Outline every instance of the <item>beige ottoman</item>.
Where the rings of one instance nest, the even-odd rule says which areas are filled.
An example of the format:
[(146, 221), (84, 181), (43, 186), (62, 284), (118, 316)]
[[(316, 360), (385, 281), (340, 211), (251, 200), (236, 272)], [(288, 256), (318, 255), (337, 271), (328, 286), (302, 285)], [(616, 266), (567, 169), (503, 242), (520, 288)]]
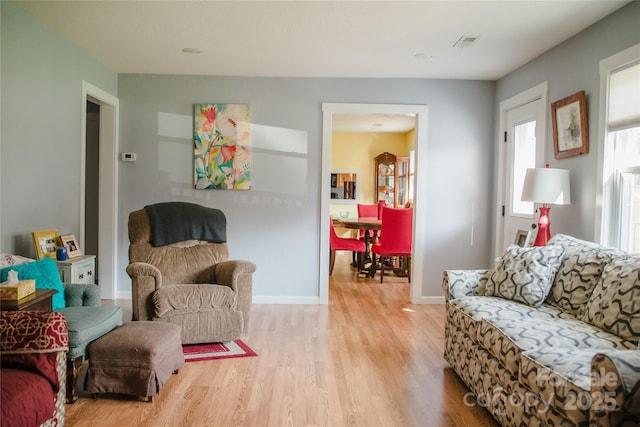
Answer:
[(117, 328), (93, 342), (88, 346), (88, 355), (89, 363), (86, 382), (86, 391), (96, 396), (100, 393), (113, 393), (140, 396), (152, 401), (153, 396), (157, 394), (170, 376), (184, 366), (184, 357), (181, 342), (181, 327), (169, 323), (149, 321), (134, 321)]

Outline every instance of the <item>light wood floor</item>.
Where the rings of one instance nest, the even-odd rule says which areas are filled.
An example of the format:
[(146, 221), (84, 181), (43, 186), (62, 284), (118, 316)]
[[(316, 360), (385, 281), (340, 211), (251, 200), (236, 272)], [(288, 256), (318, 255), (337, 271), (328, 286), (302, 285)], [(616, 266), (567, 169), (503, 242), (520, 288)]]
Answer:
[[(188, 363), (178, 374), (173, 376), (151, 403), (125, 397), (92, 399), (82, 395), (76, 403), (66, 406), (66, 426), (326, 426), (497, 426), (485, 409), (465, 405), (465, 394), (468, 390), (443, 359), (444, 305), (410, 305), (407, 278), (388, 277), (382, 285), (378, 279), (358, 279), (348, 265), (350, 254), (338, 255), (330, 284), (330, 303), (326, 305), (253, 305), (250, 332), (243, 340), (258, 353), (257, 357)], [(130, 319), (130, 306), (127, 301), (118, 301)]]

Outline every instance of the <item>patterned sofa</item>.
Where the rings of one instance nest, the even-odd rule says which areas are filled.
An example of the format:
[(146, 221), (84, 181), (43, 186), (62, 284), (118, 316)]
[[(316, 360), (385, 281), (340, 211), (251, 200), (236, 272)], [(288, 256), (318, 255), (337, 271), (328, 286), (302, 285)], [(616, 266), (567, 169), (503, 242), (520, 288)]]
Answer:
[(624, 252), (564, 235), (555, 235), (547, 246), (538, 248), (509, 247), (497, 262), (494, 270), (450, 270), (444, 272), (443, 287), (446, 299), (445, 358), (471, 391), (465, 396), (465, 405), (485, 407), (502, 426), (639, 426), (640, 419), (640, 259)]

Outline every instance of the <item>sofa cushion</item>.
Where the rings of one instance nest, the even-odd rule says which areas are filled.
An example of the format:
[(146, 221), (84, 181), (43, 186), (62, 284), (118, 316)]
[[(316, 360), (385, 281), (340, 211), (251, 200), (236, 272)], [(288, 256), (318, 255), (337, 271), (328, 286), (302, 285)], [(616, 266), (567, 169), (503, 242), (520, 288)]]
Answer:
[(529, 350), (522, 353), (520, 364), (520, 380), (526, 387), (539, 396), (557, 412), (577, 424), (587, 421), (590, 400), (591, 380), (591, 358), (600, 351), (596, 348), (547, 348)]
[(155, 309), (155, 318), (161, 318), (168, 314), (175, 315), (175, 314), (199, 312), (205, 310), (209, 310), (217, 308), (228, 309), (235, 309), (237, 306), (237, 294), (229, 286), (205, 284), (182, 284), (180, 285), (166, 285), (155, 291), (153, 295), (153, 301)]
[(640, 258), (633, 257), (615, 258), (605, 267), (600, 280), (593, 293), (587, 305), (583, 320), (637, 344), (640, 339)]
[(448, 301), (447, 316), (447, 321), (451, 322), (467, 333), (473, 340), (477, 340), (477, 332), (483, 319), (505, 319), (509, 318), (518, 319), (539, 318), (551, 319), (562, 317), (572, 318), (572, 316), (555, 307), (545, 304), (534, 307), (495, 297), (473, 296), (468, 296)]
[(566, 250), (563, 260), (558, 269), (550, 292), (546, 302), (572, 313), (578, 318), (582, 316), (586, 308), (586, 304), (591, 296), (598, 282), (606, 264), (614, 257), (623, 255), (620, 250), (613, 248), (607, 248), (592, 242), (584, 241), (568, 235), (557, 234), (549, 241), (549, 245), (560, 245)]
[(36, 281), (36, 289), (52, 289), (58, 291), (52, 297), (52, 309), (55, 310), (65, 307), (65, 302), (64, 287), (59, 274), (56, 263), (52, 258), (45, 258), (40, 260), (23, 264), (10, 266), (0, 270), (0, 282), (6, 281), (8, 276), (8, 271), (13, 270), (17, 271), (19, 280), (32, 279)]
[(33, 372), (20, 369), (11, 369), (3, 367), (0, 373), (1, 378), (0, 385), (0, 418), (3, 426), (38, 426), (54, 416), (56, 395), (47, 379)]
[(497, 264), (487, 283), (485, 291), (485, 296), (495, 296), (533, 306), (540, 306), (548, 296), (556, 271), (562, 260), (564, 253), (564, 248), (560, 246), (528, 247), (521, 247), (512, 244), (507, 249)]
[(519, 370), (520, 356), (523, 351), (545, 347), (588, 348), (606, 348), (634, 349), (637, 345), (618, 336), (576, 319), (558, 318), (551, 322), (547, 319), (539, 318), (528, 319), (524, 321), (520, 319), (505, 319), (495, 318), (490, 320), (486, 319), (482, 321), (478, 334), (478, 342), (499, 360), (513, 374), (517, 374)]

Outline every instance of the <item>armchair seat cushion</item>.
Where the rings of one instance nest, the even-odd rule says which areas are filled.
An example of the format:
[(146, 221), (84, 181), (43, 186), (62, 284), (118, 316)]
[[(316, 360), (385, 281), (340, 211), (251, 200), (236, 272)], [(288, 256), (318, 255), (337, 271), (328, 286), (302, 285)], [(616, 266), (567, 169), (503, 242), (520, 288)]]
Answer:
[(85, 356), (86, 347), (91, 342), (102, 336), (122, 324), (122, 308), (119, 306), (101, 306), (97, 307), (68, 307), (57, 311), (65, 316), (67, 322), (69, 337), (69, 357)]
[(168, 314), (173, 315), (187, 313), (195, 313), (215, 309), (236, 309), (237, 305), (237, 293), (227, 286), (208, 284), (182, 284), (180, 285), (166, 285), (155, 291), (153, 298), (155, 310), (155, 318), (161, 318)]

